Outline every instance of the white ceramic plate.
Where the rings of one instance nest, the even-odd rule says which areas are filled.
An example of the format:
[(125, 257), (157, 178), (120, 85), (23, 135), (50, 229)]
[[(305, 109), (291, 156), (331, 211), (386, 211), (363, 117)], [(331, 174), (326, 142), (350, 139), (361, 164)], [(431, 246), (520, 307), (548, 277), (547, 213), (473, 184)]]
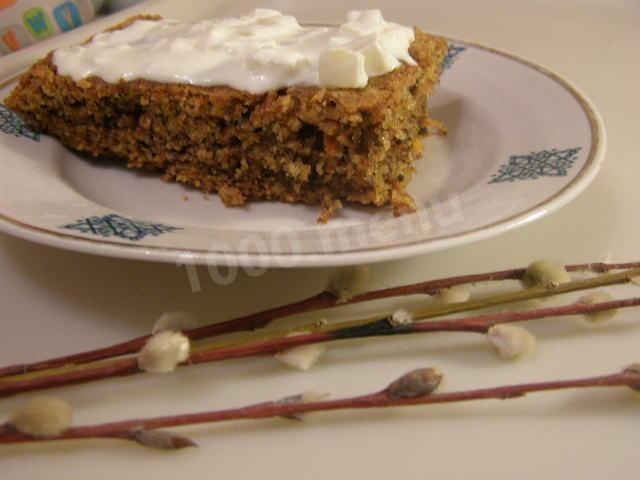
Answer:
[[(0, 118), (0, 229), (23, 238), (72, 250), (126, 258), (216, 264), (289, 267), (300, 266), (325, 266), (383, 261), (439, 250), (491, 237), (534, 220), (566, 204), (590, 183), (598, 171), (606, 147), (601, 119), (587, 98), (559, 76), (517, 57), (476, 45), (453, 41), (440, 87), (431, 102), (431, 116), (443, 120), (450, 132), (446, 137), (432, 136), (426, 140), (426, 157), (420, 160), (409, 190), (422, 208), (416, 213), (394, 219), (388, 210), (346, 206), (328, 225), (317, 225), (318, 208), (259, 201), (240, 209), (226, 209), (215, 195), (208, 198), (188, 187), (161, 181), (158, 175), (129, 170), (120, 162), (88, 159), (70, 151), (50, 137), (33, 133), (3, 105)], [(0, 89), (0, 98), (7, 96), (12, 84)]]

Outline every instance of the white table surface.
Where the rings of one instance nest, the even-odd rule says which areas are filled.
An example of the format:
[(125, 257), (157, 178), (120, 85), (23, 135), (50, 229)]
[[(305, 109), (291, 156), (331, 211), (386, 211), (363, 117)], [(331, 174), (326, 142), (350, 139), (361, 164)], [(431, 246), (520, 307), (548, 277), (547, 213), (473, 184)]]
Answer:
[[(489, 478), (493, 479), (586, 478), (637, 478), (637, 439), (640, 398), (621, 388), (617, 390), (529, 395), (525, 399), (381, 411), (318, 413), (303, 423), (274, 420), (232, 423), (181, 429), (201, 446), (168, 454), (114, 441), (0, 447), (0, 479), (231, 478)], [(637, 81), (640, 76), (640, 4), (636, 1), (406, 1), (252, 1), (205, 2), (162, 0), (146, 7), (171, 17), (195, 18), (203, 14), (240, 14), (259, 3), (291, 13), (304, 20), (340, 20), (348, 9), (380, 7), (388, 18), (433, 32), (478, 42), (519, 55), (550, 68), (579, 86), (601, 111), (609, 138), (604, 168), (591, 186), (577, 200), (549, 217), (494, 239), (444, 252), (372, 266), (373, 287), (390, 286), (428, 278), (526, 265), (531, 259), (551, 257), (568, 262), (597, 261), (609, 253), (616, 262), (639, 259), (640, 216), (637, 212), (640, 161), (637, 113), (640, 109)], [(311, 372), (297, 372), (265, 357), (183, 369), (171, 377), (146, 376), (60, 389), (55, 392), (75, 405), (75, 424), (243, 405), (312, 389), (329, 391), (335, 397), (378, 390), (400, 374), (414, 367), (436, 365), (446, 373), (445, 390), (606, 373), (640, 360), (638, 311), (625, 311), (608, 325), (590, 328), (579, 321), (541, 321), (530, 325), (540, 341), (535, 355), (515, 363), (499, 361), (480, 336), (451, 334), (335, 344)], [(146, 333), (157, 316), (165, 310), (191, 310), (201, 321), (226, 319), (311, 295), (325, 285), (330, 269), (272, 270), (257, 278), (241, 272), (230, 286), (217, 286), (204, 266), (198, 269), (201, 291), (193, 292), (185, 270), (175, 265), (135, 262), (73, 253), (30, 243), (0, 234), (0, 364), (32, 360), (100, 346)], [(375, 311), (380, 304), (341, 309), (331, 316)], [(30, 396), (0, 400), (0, 414)], [(633, 293), (628, 289), (609, 289), (613, 293)]]

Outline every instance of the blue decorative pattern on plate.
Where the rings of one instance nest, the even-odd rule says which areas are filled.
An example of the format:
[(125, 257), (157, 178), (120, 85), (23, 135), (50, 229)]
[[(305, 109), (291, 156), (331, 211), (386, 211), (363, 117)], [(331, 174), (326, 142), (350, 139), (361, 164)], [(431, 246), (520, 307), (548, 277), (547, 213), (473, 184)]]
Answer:
[(493, 174), (491, 180), (487, 183), (492, 183), (511, 182), (517, 180), (533, 180), (543, 177), (557, 177), (566, 176), (569, 169), (573, 166), (581, 147), (562, 150), (555, 149), (532, 152), (527, 155), (513, 155), (509, 157), (509, 161), (501, 166), (498, 172)]
[(444, 70), (450, 69), (457, 58), (458, 55), (468, 48), (461, 45), (456, 45), (452, 43), (449, 43), (448, 48), (449, 48), (447, 53), (443, 60), (443, 64), (442, 65)]
[(107, 238), (111, 236), (133, 241), (138, 241), (150, 235), (156, 236), (182, 229), (181, 227), (168, 226), (161, 223), (153, 223), (146, 221), (129, 219), (116, 214), (109, 214), (100, 217), (94, 216), (78, 220), (74, 223), (61, 226), (60, 228), (96, 235)]
[(24, 137), (36, 141), (40, 141), (40, 134), (30, 129), (18, 115), (11, 110), (4, 104), (0, 104), (0, 129), (3, 133), (19, 137)]
[[(604, 131), (599, 116), (587, 98), (560, 77), (525, 60), (480, 46), (452, 40), (444, 76), (434, 96), (429, 99), (430, 115), (444, 123), (450, 133), (445, 136), (430, 135), (425, 141), (426, 158), (420, 159), (408, 189), (420, 210), (395, 219), (389, 210), (346, 205), (326, 226), (316, 224), (317, 208), (274, 202), (254, 202), (242, 208), (225, 208), (217, 196), (207, 197), (180, 184), (162, 182), (158, 173), (128, 171), (123, 161), (85, 158), (65, 148), (55, 139), (42, 134), (39, 142), (27, 142), (21, 137), (34, 138), (10, 112), (3, 110), (3, 131), (12, 135), (0, 135), (0, 229), (23, 238), (73, 250), (128, 258), (178, 262), (286, 267), (299, 266), (328, 266), (383, 261), (430, 252), (484, 239), (518, 227), (559, 209), (583, 190), (596, 175), (604, 153)], [(14, 85), (0, 86), (0, 102)]]

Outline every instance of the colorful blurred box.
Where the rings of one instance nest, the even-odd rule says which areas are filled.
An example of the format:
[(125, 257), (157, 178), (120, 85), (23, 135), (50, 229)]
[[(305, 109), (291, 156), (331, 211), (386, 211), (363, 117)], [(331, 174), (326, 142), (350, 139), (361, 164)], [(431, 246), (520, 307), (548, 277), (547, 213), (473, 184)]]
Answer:
[(76, 28), (92, 20), (103, 4), (105, 0), (0, 0), (0, 55), (6, 55), (39, 41), (45, 40), (53, 36)]

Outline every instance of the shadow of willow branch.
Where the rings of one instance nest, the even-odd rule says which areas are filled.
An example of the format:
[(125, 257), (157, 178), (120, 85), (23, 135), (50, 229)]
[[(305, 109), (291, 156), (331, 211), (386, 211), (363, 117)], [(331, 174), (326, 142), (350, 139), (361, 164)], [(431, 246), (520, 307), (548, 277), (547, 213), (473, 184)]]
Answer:
[[(135, 432), (146, 431), (153, 432), (155, 429), (245, 419), (262, 419), (278, 417), (294, 417), (305, 413), (334, 410), (384, 408), (461, 402), (474, 400), (497, 399), (501, 400), (519, 398), (529, 393), (547, 391), (579, 388), (630, 387), (635, 390), (640, 383), (640, 375), (636, 368), (630, 367), (619, 373), (585, 378), (519, 384), (445, 393), (429, 393), (418, 396), (396, 396), (391, 390), (396, 381), (383, 390), (365, 395), (332, 400), (327, 400), (304, 403), (289, 403), (280, 401), (260, 403), (244, 407), (179, 415), (137, 419), (70, 428), (58, 436), (48, 437), (36, 437), (12, 431), (11, 425), (0, 426), (0, 444), (6, 444), (96, 438), (134, 440)], [(184, 442), (194, 443), (182, 437)]]
[[(568, 305), (524, 311), (505, 312), (441, 320), (420, 321), (405, 325), (394, 325), (387, 317), (363, 325), (353, 326), (327, 331), (322, 331), (244, 343), (223, 347), (214, 347), (192, 352), (188, 360), (179, 366), (184, 366), (258, 356), (269, 356), (291, 348), (312, 344), (351, 339), (436, 332), (470, 332), (485, 334), (493, 325), (544, 318), (594, 313), (602, 311), (636, 306), (640, 306), (640, 297), (591, 304), (576, 303)], [(27, 375), (23, 378), (10, 377), (0, 380), (0, 398), (30, 391), (47, 389), (99, 380), (143, 373), (139, 368), (135, 356), (125, 358), (91, 364), (78, 365), (67, 371), (39, 376), (33, 376), (43, 372)]]
[[(249, 331), (265, 327), (275, 320), (285, 317), (335, 307), (337, 298), (331, 293), (324, 291), (311, 297), (285, 305), (221, 322), (182, 331), (190, 340), (194, 341), (239, 331)], [(338, 306), (388, 298), (418, 294), (433, 295), (446, 288), (463, 284), (509, 280), (521, 280), (527, 268), (514, 269), (450, 277), (383, 289), (358, 295)], [(0, 368), (0, 378), (75, 364), (87, 363), (138, 352), (152, 335), (145, 335), (124, 342), (101, 348), (36, 362), (12, 365)], [(567, 265), (566, 270), (571, 272), (584, 271), (599, 273), (640, 267), (640, 262), (612, 264), (598, 262), (594, 263)]]

